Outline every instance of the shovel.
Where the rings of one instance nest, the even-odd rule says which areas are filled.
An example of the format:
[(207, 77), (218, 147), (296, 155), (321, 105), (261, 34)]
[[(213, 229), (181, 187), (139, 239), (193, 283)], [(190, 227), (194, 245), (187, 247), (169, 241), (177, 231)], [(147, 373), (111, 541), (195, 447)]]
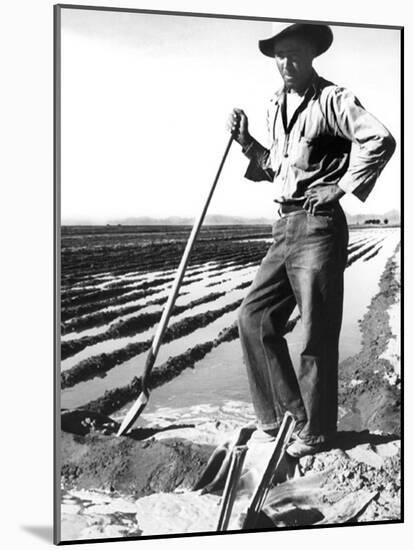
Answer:
[(130, 429), (143, 411), (149, 400), (148, 379), (157, 357), (158, 352), (174, 305), (180, 288), (193, 246), (200, 230), (227, 156), (233, 140), (233, 133), (228, 142), (216, 175), (200, 214), (193, 227), (176, 274), (170, 295), (164, 309), (145, 364), (141, 385), (141, 393), (134, 404), (127, 413), (118, 431), (117, 436), (121, 436)]
[(241, 474), (246, 453), (248, 449), (247, 445), (238, 445), (233, 448), (232, 453), (230, 466), (225, 486), (223, 493), (219, 517), (216, 531), (226, 531), (229, 523), (237, 491), (237, 487)]
[(296, 424), (294, 417), (291, 413), (286, 412), (276, 438), (275, 447), (267, 466), (252, 498), (242, 525), (242, 530), (251, 529), (255, 529), (263, 506), (278, 468), (284, 455), (287, 445), (289, 442)]

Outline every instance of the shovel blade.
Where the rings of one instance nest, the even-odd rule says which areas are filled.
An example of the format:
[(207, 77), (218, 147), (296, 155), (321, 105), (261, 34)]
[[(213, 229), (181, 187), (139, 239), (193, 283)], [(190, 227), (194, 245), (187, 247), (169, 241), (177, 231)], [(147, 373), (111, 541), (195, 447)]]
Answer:
[(142, 391), (138, 398), (134, 404), (129, 410), (124, 419), (117, 433), (118, 437), (126, 433), (132, 426), (138, 418), (144, 409), (148, 402), (148, 397)]

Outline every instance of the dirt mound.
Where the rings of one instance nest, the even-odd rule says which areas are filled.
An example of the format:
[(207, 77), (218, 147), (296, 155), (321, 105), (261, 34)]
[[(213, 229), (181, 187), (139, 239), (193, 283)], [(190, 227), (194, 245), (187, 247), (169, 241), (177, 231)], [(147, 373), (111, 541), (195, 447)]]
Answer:
[[(382, 357), (388, 347), (388, 343), (393, 336), (389, 321), (388, 309), (400, 299), (400, 282), (397, 274), (398, 266), (393, 255), (387, 262), (379, 284), (379, 291), (371, 302), (367, 311), (360, 323), (360, 327), (362, 334), (362, 348), (360, 353), (342, 362), (339, 368), (339, 402), (345, 413), (339, 423), (339, 428), (346, 430), (359, 430), (366, 429), (399, 435), (401, 424), (401, 390), (399, 377), (391, 376), (394, 369), (391, 363)], [(394, 384), (389, 383), (390, 378), (395, 380)]]
[(97, 489), (130, 495), (136, 498), (158, 492), (171, 492), (178, 487), (189, 488), (193, 486), (201, 474), (213, 449), (209, 446), (203, 446), (187, 441), (170, 438), (159, 441), (150, 439), (140, 441), (129, 438), (119, 438), (113, 435), (103, 435), (97, 432), (84, 435), (78, 435), (62, 432), (61, 449), (61, 464), (62, 484), (65, 489)]

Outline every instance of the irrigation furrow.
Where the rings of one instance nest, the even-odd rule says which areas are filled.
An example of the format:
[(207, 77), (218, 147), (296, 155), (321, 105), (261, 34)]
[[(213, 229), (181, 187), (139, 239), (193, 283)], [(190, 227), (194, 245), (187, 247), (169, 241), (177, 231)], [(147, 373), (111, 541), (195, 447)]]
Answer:
[[(239, 337), (238, 328), (236, 322), (229, 327), (221, 331), (215, 339), (197, 345), (176, 356), (170, 358), (164, 363), (158, 367), (154, 368), (149, 377), (149, 389), (152, 390), (174, 379), (185, 370), (189, 368), (195, 368), (196, 363), (203, 359), (215, 348), (224, 343), (233, 341)], [(82, 408), (108, 415), (117, 411), (138, 397), (142, 389), (140, 377), (134, 377), (132, 381), (125, 386), (106, 391), (103, 396), (86, 404)], [(285, 330), (285, 334), (293, 329), (300, 317), (298, 316), (288, 322)]]
[[(117, 310), (100, 312), (99, 310), (94, 313), (85, 315), (71, 320), (64, 324), (62, 333), (64, 334), (80, 329), (91, 328), (95, 326), (102, 326), (115, 319), (121, 314), (120, 308)], [(142, 308), (141, 304), (129, 307), (127, 306), (122, 312), (123, 315), (129, 314)], [(206, 285), (207, 287), (214, 286), (225, 282), (230, 279), (223, 279), (216, 282), (212, 282)], [(166, 298), (159, 298), (148, 303), (148, 305), (164, 302)], [(250, 264), (233, 267), (232, 272), (249, 266)], [(352, 256), (349, 261), (348, 265), (350, 265), (361, 256)], [(251, 284), (245, 282), (235, 288), (245, 288)], [(137, 295), (133, 294), (128, 296), (128, 303), (131, 299), (136, 299)], [(184, 283), (188, 284), (202, 280), (201, 279), (193, 279)], [(79, 344), (79, 349), (83, 349), (87, 344)], [(71, 355), (66, 355), (66, 351), (63, 349), (63, 357), (69, 357)], [(196, 273), (191, 273), (192, 276), (204, 271), (199, 269)], [(167, 279), (157, 279), (165, 283)], [(108, 306), (108, 301), (101, 305)], [(117, 305), (118, 301), (110, 301)], [(363, 250), (370, 251), (369, 247)], [(143, 296), (138, 296), (138, 298), (143, 298)], [(66, 311), (63, 316), (65, 318)]]
[[(149, 377), (149, 389), (153, 389), (165, 383), (179, 375), (182, 371), (188, 368), (194, 368), (196, 362), (200, 361), (213, 349), (222, 343), (237, 338), (238, 334), (237, 328), (235, 325), (221, 332), (216, 339), (197, 345), (189, 349), (184, 353), (169, 359), (163, 365), (154, 368)], [(142, 388), (141, 383), (141, 378), (134, 377), (130, 384), (112, 390), (106, 391), (102, 397), (88, 403), (82, 408), (108, 415), (118, 410), (139, 396)]]
[(66, 310), (61, 312), (61, 318), (62, 322), (65, 322), (76, 317), (97, 312), (112, 305), (116, 306), (138, 300), (160, 292), (160, 288), (152, 288), (152, 289), (136, 291), (127, 294), (120, 297), (109, 299), (102, 301), (98, 301), (92, 304), (81, 305), (68, 311)]
[[(130, 344), (121, 349), (108, 353), (103, 353), (83, 360), (73, 367), (61, 373), (61, 385), (62, 389), (70, 387), (79, 382), (101, 375), (117, 365), (147, 350), (151, 345), (152, 339), (144, 341)], [(197, 328), (205, 327), (226, 313), (233, 311), (240, 306), (241, 299), (217, 310), (207, 311), (181, 320), (167, 328), (162, 343), (166, 343), (191, 333)]]
[[(140, 300), (121, 307), (110, 306), (104, 310), (67, 321), (62, 327), (63, 336), (67, 336), (76, 330), (78, 331), (74, 338), (80, 338), (100, 334), (106, 331), (110, 322), (116, 319), (126, 319), (138, 311), (143, 314), (147, 308), (155, 309), (152, 306), (160, 305), (166, 301), (168, 295), (166, 290), (161, 293), (165, 295), (148, 301)], [(232, 286), (232, 282), (245, 276), (251, 278), (252, 274), (250, 269), (246, 268), (245, 272), (242, 276), (234, 277), (234, 276), (214, 281), (210, 284), (206, 284), (205, 279), (198, 285), (191, 289), (189, 293), (182, 289), (180, 292), (180, 297), (177, 305), (184, 305), (187, 309), (199, 304), (200, 300), (206, 303), (214, 299), (207, 291), (208, 287), (213, 286), (217, 287), (216, 291), (227, 293), (237, 289)], [(191, 301), (191, 303), (183, 298), (186, 293)], [(194, 302), (194, 299), (202, 293), (202, 296)], [(63, 342), (72, 339), (63, 337)]]
[[(99, 253), (99, 258), (91, 258), (93, 251), (89, 250), (84, 251), (84, 259), (79, 251), (71, 253), (75, 257), (72, 263), (68, 260), (69, 254), (62, 253), (62, 269), (66, 276), (70, 278), (70, 282), (74, 283), (82, 277), (105, 271), (113, 275), (125, 273), (134, 269), (147, 272), (153, 271), (158, 268), (170, 269), (176, 267), (184, 249), (184, 243), (179, 245), (169, 242), (168, 244), (147, 246), (139, 249), (124, 248), (120, 250), (109, 249)], [(233, 254), (240, 253), (240, 247), (248, 254), (260, 251), (264, 254), (267, 247), (266, 243), (261, 242), (249, 243), (241, 243), (237, 241), (228, 241), (224, 251), (222, 242), (218, 240), (204, 241), (197, 244), (190, 259), (190, 265), (211, 261), (227, 260)]]
[(174, 278), (171, 277), (167, 278), (163, 278), (152, 281), (145, 281), (141, 283), (120, 288), (98, 289), (72, 298), (67, 300), (62, 300), (61, 304), (62, 306), (62, 310), (69, 311), (74, 307), (85, 304), (93, 304), (98, 302), (106, 301), (109, 299), (118, 297), (132, 291), (141, 291), (160, 286), (171, 282)]
[(234, 286), (234, 290), (237, 290), (246, 288), (252, 285), (252, 280), (250, 280), (248, 281), (243, 282), (235, 287)]
[(156, 305), (161, 305), (166, 302), (167, 298), (165, 296), (160, 298), (151, 300), (137, 305), (126, 306), (110, 310), (104, 310), (71, 319), (65, 323), (62, 323), (61, 334), (66, 335), (75, 332), (79, 332), (91, 328), (103, 326), (118, 318), (138, 311), (149, 306)]
[(351, 265), (362, 257), (370, 252), (378, 245), (378, 241), (366, 247), (358, 249), (356, 253), (348, 259), (346, 267), (350, 267)]
[(372, 244), (373, 241), (377, 241), (378, 240), (378, 236), (374, 236), (372, 237), (366, 237), (362, 239), (355, 243), (350, 244), (348, 247), (348, 254), (352, 253), (356, 250), (366, 245)]
[[(136, 335), (145, 331), (159, 321), (162, 314), (162, 310), (149, 313), (144, 313), (135, 317), (131, 317), (125, 320), (120, 320), (112, 325), (104, 332), (94, 336), (86, 336), (82, 338), (61, 342), (61, 359), (64, 360), (78, 353), (88, 347), (107, 340)], [(225, 295), (223, 291), (204, 296), (185, 305), (176, 305), (173, 309), (172, 315), (177, 315), (183, 312), (189, 311), (197, 306), (212, 302)]]
[[(148, 289), (146, 293), (148, 296), (155, 293), (149, 289), (153, 287), (161, 286), (162, 279), (152, 281), (144, 282), (136, 286), (136, 289), (128, 292), (122, 292), (121, 289), (114, 289), (114, 292), (119, 293), (119, 297), (112, 297), (108, 296), (106, 299), (102, 299), (99, 291), (95, 292), (100, 299), (94, 302), (77, 305), (66, 306), (62, 311), (61, 317), (64, 324), (72, 320), (76, 320), (77, 317), (81, 317), (98, 312), (111, 306), (117, 306), (123, 304), (127, 304), (145, 297), (143, 290)], [(248, 257), (248, 262), (232, 268), (227, 266), (223, 269), (209, 271), (205, 274), (210, 275), (214, 272), (215, 276), (221, 273), (227, 273), (228, 270), (237, 271), (256, 264), (256, 261), (251, 262), (251, 257)], [(198, 278), (186, 278), (181, 285), (183, 287), (203, 280), (203, 276)], [(163, 280), (164, 282), (167, 280), (171, 281), (173, 278)]]
[[(111, 389), (128, 382), (137, 371), (142, 372), (144, 357), (133, 359), (148, 350), (152, 341), (150, 328), (158, 321), (161, 311), (157, 309), (167, 300), (168, 283), (162, 282), (157, 290), (151, 287), (143, 289), (137, 285), (156, 281), (152, 272), (160, 267), (160, 281), (166, 274), (173, 275), (181, 255), (178, 251), (185, 246), (187, 234), (180, 232), (168, 235), (172, 240), (179, 238), (178, 244), (161, 238), (158, 243), (148, 242), (142, 244), (141, 236), (129, 246), (119, 245), (121, 237), (102, 239), (105, 245), (94, 247), (87, 241), (85, 246), (68, 250), (62, 282), (67, 283), (62, 292), (63, 317), (62, 335), (84, 330), (84, 333), (62, 342), (62, 358), (73, 357), (62, 367), (68, 369), (62, 372), (62, 389), (70, 388), (81, 382), (104, 376), (116, 366), (105, 381), (95, 381), (78, 387), (84, 397), (75, 397), (76, 389), (68, 391), (67, 398), (76, 404), (93, 399), (87, 406), (102, 402), (107, 396), (110, 402), (117, 401), (121, 391), (123, 403), (131, 402), (131, 387), (137, 388), (136, 381), (116, 389)], [(158, 359), (164, 363), (154, 371), (159, 377), (159, 385), (155, 380), (153, 388), (170, 380), (195, 363), (198, 349), (203, 358), (214, 348), (209, 345), (216, 340), (206, 340), (214, 337), (221, 328), (232, 321), (233, 315), (221, 318), (233, 304), (205, 313), (199, 308), (200, 313), (187, 317), (187, 313), (192, 307), (214, 300), (204, 287), (217, 287), (218, 294), (227, 296), (225, 303), (235, 298), (228, 293), (245, 289), (251, 285), (249, 268), (257, 267), (270, 245), (248, 231), (244, 237), (224, 239), (224, 234), (209, 240), (207, 233), (192, 255), (185, 283), (189, 289), (188, 304), (180, 303), (172, 314), (185, 317), (170, 326), (164, 338), (164, 343), (178, 341), (165, 347)], [(362, 231), (349, 243), (347, 268), (359, 260), (366, 262), (381, 252), (384, 232), (371, 233)], [(287, 331), (295, 329), (297, 317), (288, 321)], [(145, 332), (141, 342), (134, 342), (133, 335)], [(153, 233), (150, 229), (146, 234), (153, 240)], [(103, 327), (98, 334), (92, 329)], [(246, 268), (245, 273), (232, 275)], [(105, 388), (112, 388), (101, 397)], [(124, 406), (118, 404), (111, 412)], [(85, 349), (96, 344), (96, 349)], [(270, 232), (262, 236), (269, 238)], [(84, 350), (77, 358), (77, 352)], [(112, 297), (110, 291), (116, 291)]]
[[(176, 249), (171, 255), (171, 242), (147, 245), (141, 248), (139, 252), (135, 251), (137, 257), (147, 261), (141, 261), (137, 267), (139, 272), (154, 271), (154, 262), (158, 261), (159, 254), (162, 254), (162, 264), (173, 261), (176, 259)], [(121, 250), (114, 256), (112, 248), (103, 250), (100, 253), (102, 258), (105, 262), (108, 269), (108, 273), (124, 272), (130, 270), (131, 262), (134, 258), (131, 254), (131, 247), (124, 247), (123, 253)], [(201, 263), (205, 262), (208, 258), (216, 261), (222, 258), (229, 258), (232, 252), (228, 249), (224, 252), (216, 250), (201, 250), (197, 251)], [(72, 265), (68, 264), (65, 270), (66, 275), (71, 266), (85, 278), (84, 269), (78, 270), (81, 265), (78, 255), (80, 250), (73, 250), (69, 252), (77, 258)], [(233, 254), (240, 252), (240, 245), (247, 244), (242, 242), (242, 239), (253, 236), (248, 234), (241, 239), (230, 239), (232, 245), (236, 245), (235, 250), (233, 246)], [(88, 266), (93, 268), (96, 273), (95, 265), (90, 263), (90, 248), (84, 247), (85, 260)], [(127, 256), (127, 266), (114, 269), (114, 263), (119, 265), (118, 256), (123, 257)], [(249, 243), (255, 245), (250, 249), (259, 248), (263, 253), (268, 244), (259, 241), (255, 243)], [(202, 241), (199, 245), (200, 248), (211, 247), (211, 242)], [(270, 236), (270, 233), (263, 233), (260, 238), (266, 238)], [(191, 264), (194, 263), (194, 258), (192, 258)], [(102, 264), (100, 271), (105, 267)], [(158, 251), (153, 249), (158, 247)], [(255, 238), (259, 236), (256, 233)], [(169, 265), (170, 269), (173, 266)], [(364, 235), (361, 239), (365, 238)]]
[(364, 257), (363, 261), (366, 262), (370, 260), (376, 256), (380, 251), (382, 249), (383, 245), (381, 245), (376, 249), (369, 255), (365, 257)]

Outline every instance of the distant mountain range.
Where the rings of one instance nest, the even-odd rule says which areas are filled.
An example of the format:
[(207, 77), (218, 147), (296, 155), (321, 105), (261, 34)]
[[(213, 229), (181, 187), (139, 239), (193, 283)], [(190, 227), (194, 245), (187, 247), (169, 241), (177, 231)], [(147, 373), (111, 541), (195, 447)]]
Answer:
[[(165, 218), (156, 218), (145, 216), (141, 216), (112, 220), (105, 223), (94, 223), (89, 220), (82, 221), (80, 220), (73, 220), (63, 221), (63, 225), (193, 225), (195, 218), (172, 216)], [(258, 218), (250, 218), (246, 217), (212, 214), (207, 216), (203, 225), (267, 225), (272, 224), (274, 220), (262, 217)], [(347, 219), (349, 224), (363, 224), (367, 220), (379, 219), (382, 223), (386, 218), (389, 224), (400, 224), (400, 213), (396, 210), (392, 210), (382, 214), (354, 214), (356, 215), (347, 214)]]
[[(110, 222), (111, 224), (132, 225), (192, 225), (196, 219), (192, 218), (173, 216), (166, 218), (161, 218), (141, 217), (127, 218)], [(248, 225), (271, 224), (273, 220), (262, 217), (260, 218), (250, 218), (237, 216), (217, 215), (213, 214), (211, 215), (207, 215), (204, 222), (205, 225)]]

